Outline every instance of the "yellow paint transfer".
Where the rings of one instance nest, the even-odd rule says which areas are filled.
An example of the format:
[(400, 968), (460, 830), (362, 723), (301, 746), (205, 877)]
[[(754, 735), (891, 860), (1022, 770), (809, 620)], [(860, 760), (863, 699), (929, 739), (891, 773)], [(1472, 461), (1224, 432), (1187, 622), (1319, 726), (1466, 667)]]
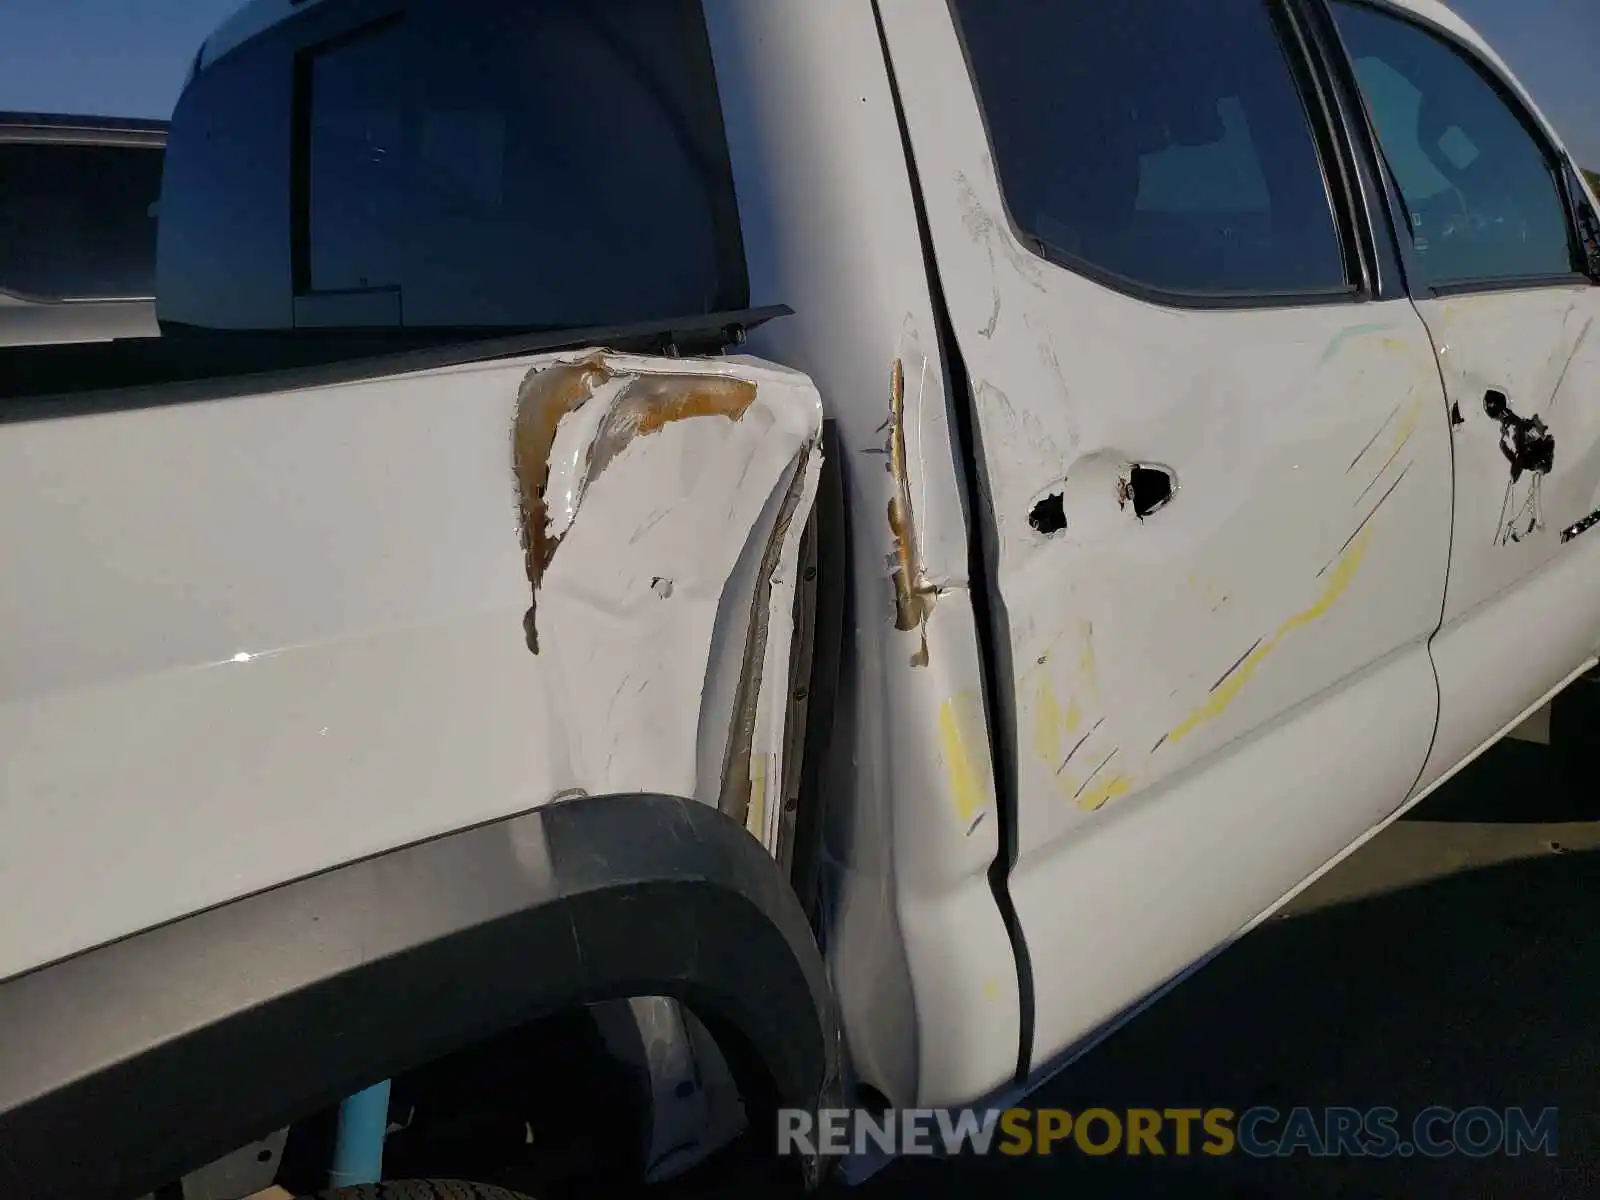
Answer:
[(1055, 696), (1049, 674), (1042, 672), (1038, 686), (1034, 716), (1034, 751), (1036, 756), (1053, 767), (1062, 760), (1062, 732), (1065, 725), (1065, 717)]
[(1371, 538), (1372, 530), (1369, 526), (1357, 536), (1331, 571), (1323, 592), (1311, 606), (1287, 619), (1270, 638), (1266, 639), (1241, 662), (1210, 694), (1206, 700), (1169, 732), (1168, 741), (1176, 743), (1201, 726), (1221, 715), (1239, 695), (1260, 666), (1289, 634), (1314, 622), (1326, 614), (1345, 593), (1359, 568)]
[(1093, 702), (1099, 704), (1099, 692), (1096, 660), (1093, 640), (1093, 622), (1083, 621), (1079, 624), (1081, 643), (1079, 663), (1079, 672), (1092, 697)]
[(981, 766), (986, 748), (986, 734), (981, 704), (977, 691), (967, 690), (947, 699), (941, 706), (938, 719), (940, 746), (948, 792), (962, 826), (967, 827), (988, 802), (988, 789)]
[(1103, 807), (1112, 800), (1124, 796), (1131, 790), (1133, 783), (1132, 779), (1122, 773), (1109, 776), (1079, 797), (1076, 803), (1084, 811), (1095, 811)]
[(747, 822), (747, 830), (765, 845), (766, 839), (766, 800), (768, 767), (770, 758), (770, 754), (758, 754), (751, 757), (751, 791)]

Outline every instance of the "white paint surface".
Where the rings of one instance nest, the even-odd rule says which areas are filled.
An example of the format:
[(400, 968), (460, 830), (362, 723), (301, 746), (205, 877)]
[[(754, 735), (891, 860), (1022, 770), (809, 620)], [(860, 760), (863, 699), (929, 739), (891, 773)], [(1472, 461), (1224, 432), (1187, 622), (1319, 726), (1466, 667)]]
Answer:
[[(590, 793), (656, 790), (716, 803), (722, 780), (698, 770), (700, 736), (713, 738), (711, 749), (719, 756), (728, 739), (729, 713), (702, 722), (701, 706), (716, 639), (727, 635), (718, 618), (743, 555), (758, 561), (772, 531), (770, 520), (800, 465), (804, 482), (798, 512), (783, 541), (778, 595), (792, 596), (794, 561), (820, 466), (821, 407), (814, 387), (803, 375), (756, 365), (607, 356), (615, 377), (559, 425), (551, 453), (551, 531), (564, 534), (541, 586), (537, 602), (541, 683), (558, 702), (572, 776)], [(676, 375), (730, 375), (757, 383), (756, 399), (738, 420), (714, 414), (673, 421), (656, 432), (634, 438), (598, 476), (586, 466), (592, 441), (632, 377), (669, 372)], [(767, 665), (757, 709), (763, 716), (751, 764), (780, 766), (792, 606), (768, 612)], [(756, 579), (751, 577), (734, 602), (749, 609)]]
[[(696, 732), (722, 585), (778, 481), (811, 455), (822, 411), (805, 376), (746, 361), (620, 360), (632, 371), (735, 373), (759, 385), (744, 422), (709, 417), (675, 422), (626, 450), (588, 492), (546, 579), (540, 618), (552, 648), (537, 658), (524, 647), (521, 618), (530, 598), (520, 547), (509, 438), (519, 384), (546, 356), (329, 387), (0, 427), (0, 561), (20, 565), (0, 582), (0, 978), (211, 905), (366, 855), (536, 806), (561, 791), (633, 788), (715, 798), (718, 783), (696, 778)], [(655, 574), (677, 579), (670, 600), (649, 590)]]
[[(1403, 800), (1423, 766), (1437, 704), (1427, 646), (1443, 602), (1450, 527), (1451, 467), (1447, 416), (1427, 332), (1407, 302), (1184, 312), (1112, 291), (1036, 257), (1011, 233), (972, 92), (948, 84), (965, 72), (961, 49), (944, 10), (907, 0), (886, 0), (884, 9), (951, 317), (971, 377), (992, 497), (1016, 732), (1019, 862), (1011, 886), (1032, 961), (1037, 1000), (1033, 1063), (1045, 1063), (1233, 932)], [(1181, 483), (1177, 498), (1142, 523), (1120, 504), (1114, 487), (1129, 462), (1165, 463)], [(1068, 529), (1048, 538), (1029, 526), (1031, 506), (1053, 490), (1065, 495)]]
[[(953, 1104), (990, 1090), (1014, 1072), (1019, 1034), (1016, 967), (986, 873), (999, 851), (983, 716), (977, 630), (966, 588), (968, 540), (944, 364), (940, 359), (910, 185), (871, 8), (854, 0), (707, 0), (706, 7), (741, 211), (753, 304), (784, 303), (795, 313), (753, 331), (750, 348), (813, 377), (839, 430), (852, 553), (850, 596), (854, 616), (838, 707), (844, 724), (829, 759), (825, 875), (830, 915), (825, 945), (853, 1068), (899, 1105)], [(885, 513), (894, 488), (883, 457), (893, 364), (904, 364), (906, 446), (923, 579), (940, 590), (927, 630), (929, 665), (911, 666), (919, 635), (897, 630), (887, 558), (895, 549)], [(943, 755), (937, 735), (944, 713), (958, 760)]]
[[(819, 391), (839, 426), (852, 546), (851, 629), (827, 810), (828, 954), (855, 1072), (902, 1106), (963, 1103), (1009, 1082), (1021, 1036), (1015, 961), (987, 879), (999, 851), (993, 761), (1010, 760), (1019, 793), (1022, 862), (1010, 885), (1026, 931), (1037, 996), (1036, 1066), (1074, 1046), (1235, 935), (1460, 762), (1595, 651), (1600, 532), (1559, 554), (1537, 545), (1497, 559), (1463, 542), (1502, 495), (1496, 448), (1471, 422), (1452, 439), (1433, 351), (1439, 347), (1451, 397), (1502, 375), (1535, 395), (1564, 346), (1579, 346), (1547, 496), (1547, 525), (1599, 502), (1592, 353), (1579, 343), (1593, 295), (1442, 302), (1420, 322), (1411, 304), (1185, 313), (1118, 296), (1034, 258), (1011, 236), (947, 10), (910, 0), (883, 3), (933, 229), (938, 268), (978, 400), (1014, 683), (988, 713), (967, 570), (976, 497), (964, 495), (913, 198), (871, 9), (852, 0), (705, 0), (741, 210), (754, 304), (789, 303), (796, 314), (757, 330), (752, 347), (816, 381), (736, 358), (715, 367), (759, 376), (762, 399), (742, 421), (687, 419), (637, 442), (596, 481), (585, 471), (604, 396), (561, 424), (552, 453), (551, 531), (564, 536), (540, 598), (541, 659), (521, 648), (526, 601), (505, 440), (527, 359), (333, 388), (0, 429), (0, 558), (23, 566), (0, 582), (0, 976), (193, 909), (400, 843), (529, 807), (564, 789), (644, 786), (710, 796), (784, 473), (800, 460), (810, 497)], [(905, 376), (903, 433), (919, 585), (935, 597), (923, 629), (896, 630), (884, 447), (891, 367)], [(767, 799), (777, 794), (787, 638), (768, 638), (751, 761)], [(1098, 490), (1132, 460), (1170, 465), (1181, 494), (1143, 525)], [(208, 43), (207, 61), (290, 11), (284, 0), (258, 0)], [(1059, 488), (1077, 521), (1057, 538), (1029, 529), (1031, 505)], [(783, 540), (765, 617), (773, 631), (792, 600), (795, 541)], [(1408, 0), (1405, 7), (1482, 46), (1441, 4)], [(989, 720), (1016, 726), (1016, 745), (990, 745)], [(1109, 775), (1060, 765), (1078, 747)], [(752, 805), (751, 826), (770, 837), (776, 812)]]

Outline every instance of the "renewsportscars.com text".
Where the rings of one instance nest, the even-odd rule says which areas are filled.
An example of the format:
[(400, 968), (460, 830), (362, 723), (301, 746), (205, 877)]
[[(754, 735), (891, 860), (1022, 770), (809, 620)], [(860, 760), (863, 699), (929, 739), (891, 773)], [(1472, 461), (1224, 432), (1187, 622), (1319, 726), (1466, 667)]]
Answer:
[(1277, 1108), (1258, 1106), (1239, 1111), (1230, 1108), (1030, 1109), (893, 1109), (874, 1114), (860, 1109), (780, 1110), (778, 1124), (779, 1152), (832, 1156), (878, 1152), (909, 1155), (1044, 1155), (1070, 1153), (1090, 1155), (1305, 1157), (1411, 1157), (1556, 1155), (1558, 1109), (1430, 1106), (1408, 1116), (1388, 1107)]

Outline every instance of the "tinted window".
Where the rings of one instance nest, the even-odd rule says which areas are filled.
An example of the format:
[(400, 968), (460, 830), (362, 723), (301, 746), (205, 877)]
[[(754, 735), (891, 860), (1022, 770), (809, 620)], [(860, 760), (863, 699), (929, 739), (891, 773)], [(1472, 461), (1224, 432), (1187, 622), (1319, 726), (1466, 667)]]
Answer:
[(401, 91), (403, 41), (397, 24), (310, 59), (310, 120), (308, 142), (310, 291), (398, 287), (404, 272), (403, 216), (410, 207), (405, 192)]
[(1267, 294), (1347, 288), (1347, 270), (1310, 124), (1272, 18), (1263, 0), (955, 0), (1012, 219), (1051, 254), (1148, 287), (1176, 292)]
[[(157, 258), (157, 314), (164, 323), (216, 329), (282, 329), (291, 325), (291, 128), (293, 108), (293, 57), (286, 29), (267, 33), (200, 71), (184, 90), (173, 114), (164, 161)], [(334, 0), (304, 10), (309, 19)]]
[(296, 288), (300, 313), (321, 293), (381, 289), (397, 294), (405, 325), (568, 327), (702, 313), (745, 306), (747, 293), (737, 214), (715, 83), (699, 0), (542, 0), (538, 4), (483, 0), (416, 3), (401, 18), (304, 54), (298, 64), (307, 117), (298, 133), (306, 166)]
[(1407, 208), (1418, 266), (1427, 282), (1487, 281), (1574, 273), (1573, 254), (1565, 206), (1542, 147), (1481, 71), (1447, 43), (1411, 24), (1356, 4), (1333, 4), (1387, 163)]
[(151, 207), (159, 197), (162, 157), (160, 148), (31, 143), (0, 143), (0, 289), (39, 299), (142, 297), (153, 296), (156, 223)]

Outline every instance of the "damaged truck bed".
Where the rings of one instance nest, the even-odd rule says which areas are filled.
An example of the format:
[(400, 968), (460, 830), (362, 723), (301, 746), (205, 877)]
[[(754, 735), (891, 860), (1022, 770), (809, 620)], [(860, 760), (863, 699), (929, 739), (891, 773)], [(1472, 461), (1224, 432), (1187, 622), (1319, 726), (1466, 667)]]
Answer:
[(562, 722), (551, 738), (550, 752), (569, 756), (569, 774), (587, 791), (657, 790), (699, 799), (735, 816), (775, 854), (786, 772), (786, 742), (801, 537), (815, 497), (821, 464), (822, 407), (815, 388), (804, 375), (749, 358), (695, 361), (581, 352), (531, 366), (519, 391), (513, 443), (527, 575), (534, 594), (525, 618), (525, 636)]

